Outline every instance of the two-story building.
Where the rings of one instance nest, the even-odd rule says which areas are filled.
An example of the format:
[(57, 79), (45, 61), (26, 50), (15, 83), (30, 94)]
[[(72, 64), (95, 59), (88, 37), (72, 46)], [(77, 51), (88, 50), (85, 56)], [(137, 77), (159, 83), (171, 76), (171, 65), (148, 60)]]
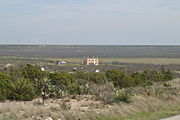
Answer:
[(89, 65), (94, 65), (98, 66), (99, 64), (99, 59), (97, 58), (91, 58), (87, 57), (89, 58), (84, 58), (84, 64)]

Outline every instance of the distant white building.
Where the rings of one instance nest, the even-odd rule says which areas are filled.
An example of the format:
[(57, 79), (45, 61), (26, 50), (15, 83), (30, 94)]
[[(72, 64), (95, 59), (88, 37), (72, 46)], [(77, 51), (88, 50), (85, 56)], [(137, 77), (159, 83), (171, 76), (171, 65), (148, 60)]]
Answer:
[(84, 58), (84, 64), (89, 65), (94, 65), (98, 66), (99, 64), (99, 59), (97, 58)]
[(67, 64), (67, 62), (65, 61), (57, 61), (56, 63), (59, 65)]

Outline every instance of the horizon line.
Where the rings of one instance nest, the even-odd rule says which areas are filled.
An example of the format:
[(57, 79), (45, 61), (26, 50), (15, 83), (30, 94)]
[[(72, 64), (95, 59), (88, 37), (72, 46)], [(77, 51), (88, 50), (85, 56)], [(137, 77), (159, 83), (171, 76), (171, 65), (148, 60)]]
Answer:
[(25, 45), (24, 46), (28, 45), (26, 46), (30, 45), (37, 46), (42, 46), (40, 45), (45, 46), (180, 46), (180, 44), (115, 44), (117, 45), (113, 44), (0, 44), (0, 46), (14, 45), (17, 46), (17, 45), (21, 46)]

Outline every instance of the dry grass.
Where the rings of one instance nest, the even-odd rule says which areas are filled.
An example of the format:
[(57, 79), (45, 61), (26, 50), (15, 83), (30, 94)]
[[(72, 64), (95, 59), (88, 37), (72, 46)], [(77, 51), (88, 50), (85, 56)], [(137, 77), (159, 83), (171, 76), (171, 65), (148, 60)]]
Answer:
[[(34, 104), (34, 101), (23, 103), (25, 102), (10, 102), (0, 103), (0, 120), (80, 120), (100, 120), (104, 118), (104, 119), (110, 117), (116, 118), (117, 117), (125, 117), (139, 113), (146, 112), (157, 111), (160, 109), (172, 108), (173, 107), (180, 108), (180, 79), (176, 79), (174, 80), (169, 82), (169, 83), (173, 89), (167, 89), (167, 91), (161, 96), (152, 95), (148, 96), (146, 94), (146, 90), (142, 90), (148, 88), (132, 88), (131, 91), (134, 91), (133, 102), (128, 104), (122, 102), (118, 103), (114, 103), (110, 105), (103, 105), (103, 103), (99, 101), (93, 101), (90, 96), (83, 96), (77, 100), (72, 99), (66, 100), (50, 100), (46, 101), (46, 104), (42, 105), (40, 105)], [(64, 109), (61, 107), (62, 101), (65, 101), (72, 106), (70, 110)], [(176, 94), (172, 94), (174, 91)], [(158, 86), (153, 86), (156, 87)]]
[(174, 58), (105, 58), (104, 57), (103, 62), (112, 63), (114, 61), (116, 61), (124, 63), (133, 63), (148, 64), (159, 64), (157, 65), (161, 64), (159, 65), (164, 64), (164, 65), (173, 64), (180, 64), (180, 59), (176, 58), (178, 59)]
[(5, 103), (0, 105), (0, 110), (1, 116), (0, 114), (0, 119), (6, 118), (14, 120), (21, 120), (25, 119), (32, 120), (42, 119), (42, 120), (46, 119), (48, 120), (49, 117), (53, 119), (54, 120), (65, 120), (63, 119), (72, 120), (77, 120), (79, 119), (84, 120), (93, 119), (91, 120), (100, 119), (96, 116), (102, 116), (107, 117), (111, 116), (116, 117), (122, 116), (123, 117), (141, 112), (155, 111), (159, 109), (160, 108), (164, 108), (176, 106), (180, 104), (180, 97), (177, 97), (172, 100), (166, 101), (168, 100), (162, 100), (154, 97), (150, 97), (146, 98), (142, 96), (135, 96), (134, 99), (136, 99), (133, 103), (129, 104), (122, 103), (116, 104), (109, 106), (107, 106), (101, 109), (90, 109), (84, 110), (77, 108), (76, 110), (74, 109), (68, 111), (64, 111), (60, 108), (56, 107), (50, 107), (39, 105), (37, 106), (30, 103), (25, 103), (27, 104), (21, 103)]
[(37, 115), (38, 116), (41, 116), (43, 118), (47, 117), (51, 115), (51, 109), (45, 106), (38, 105), (38, 106), (32, 104), (34, 103), (30, 102), (26, 103), (20, 102), (8, 102), (4, 103), (1, 103), (0, 106), (1, 119), (2, 119), (1, 117), (12, 117), (12, 119), (38, 119)]

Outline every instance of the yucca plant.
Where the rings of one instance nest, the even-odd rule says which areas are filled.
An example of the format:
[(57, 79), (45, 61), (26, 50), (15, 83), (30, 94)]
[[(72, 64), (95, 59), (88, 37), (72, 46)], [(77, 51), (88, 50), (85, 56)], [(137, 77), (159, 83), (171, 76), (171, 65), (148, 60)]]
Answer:
[(148, 87), (145, 87), (144, 91), (147, 96), (152, 96), (159, 97), (163, 96), (163, 95), (166, 91), (167, 88), (166, 88), (162, 86), (152, 86)]
[(160, 97), (165, 93), (166, 89), (164, 87), (160, 86), (161, 87), (152, 87), (153, 92), (155, 96)]
[(9, 89), (11, 93), (9, 97), (9, 99), (18, 100), (28, 101), (33, 99), (34, 97), (35, 99), (35, 91), (32, 83), (29, 79), (21, 78), (14, 81), (10, 81), (9, 79), (8, 85), (7, 83), (8, 89)]

